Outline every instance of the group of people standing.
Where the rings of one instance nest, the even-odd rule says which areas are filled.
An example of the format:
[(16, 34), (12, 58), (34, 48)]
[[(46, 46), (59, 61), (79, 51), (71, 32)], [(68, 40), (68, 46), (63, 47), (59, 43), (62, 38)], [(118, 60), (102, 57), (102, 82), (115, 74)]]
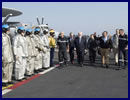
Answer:
[[(55, 37), (54, 39), (55, 33), (53, 29), (47, 30), (43, 30), (39, 27), (35, 27), (34, 31), (31, 30), (33, 29), (26, 29), (26, 31), (24, 27), (18, 27), (16, 36), (14, 36), (11, 40), (10, 33), (10, 27), (7, 25), (2, 25), (2, 85), (5, 86), (9, 84), (12, 84), (12, 77), (14, 73), (14, 76), (15, 80), (20, 81), (27, 78), (25, 77), (27, 76), (31, 76), (48, 68), (54, 66), (53, 62), (55, 50), (55, 49), (57, 45), (58, 51), (58, 60), (60, 65), (59, 69), (60, 68), (65, 64), (67, 67), (68, 63), (68, 59), (67, 55), (69, 52), (70, 58), (71, 65), (72, 64), (74, 64), (75, 51), (76, 49), (77, 61), (80, 67), (84, 67), (84, 58), (85, 54), (89, 49), (89, 57), (90, 63), (91, 65), (95, 65), (96, 56), (97, 52), (101, 55), (102, 63), (102, 67), (104, 67), (108, 68), (109, 66), (109, 57), (110, 51), (112, 51), (113, 49), (115, 60), (115, 64), (118, 65), (117, 69), (125, 69), (128, 64), (128, 36), (125, 34), (123, 29), (117, 29), (115, 34), (112, 36), (109, 35), (107, 31), (103, 31), (102, 36), (96, 36), (96, 33), (92, 34), (91, 34), (89, 38), (84, 36), (82, 32), (79, 32), (77, 36), (76, 36), (71, 32), (69, 37), (64, 36), (64, 32), (60, 32), (60, 34), (56, 41)], [(42, 35), (40, 34), (42, 31)]]
[(71, 65), (72, 64), (74, 64), (74, 51), (76, 50), (77, 57), (77, 61), (79, 65), (79, 66), (83, 67), (85, 53), (86, 53), (88, 49), (89, 53), (89, 57), (90, 65), (95, 65), (96, 55), (97, 53), (102, 56), (101, 57), (102, 67), (104, 67), (108, 68), (110, 66), (109, 63), (109, 58), (110, 52), (112, 52), (113, 50), (115, 62), (115, 65), (118, 65), (117, 70), (121, 69), (125, 69), (128, 64), (128, 35), (125, 34), (123, 29), (116, 29), (116, 33), (113, 36), (109, 35), (107, 31), (104, 31), (102, 34), (102, 36), (96, 36), (96, 33), (92, 34), (91, 34), (89, 38), (84, 36), (82, 32), (79, 32), (77, 36), (75, 36), (71, 31), (69, 38), (65, 37), (63, 32), (62, 31), (58, 39), (57, 44), (59, 47), (59, 62), (62, 67), (64, 62), (66, 66), (67, 64), (67, 52), (69, 52), (70, 58)]
[[(5, 86), (13, 83), (12, 80), (13, 72), (15, 80), (20, 81), (21, 81), (24, 79), (26, 79), (26, 76), (30, 76), (34, 75), (34, 74), (42, 71), (45, 69), (51, 67), (49, 66), (53, 66), (53, 61), (54, 49), (56, 45), (56, 42), (54, 38), (54, 34), (55, 34), (54, 30), (51, 29), (50, 31), (46, 30), (43, 31), (42, 36), (40, 35), (41, 31), (41, 29), (40, 27), (36, 27), (33, 33), (32, 29), (26, 29), (26, 31), (24, 27), (18, 27), (16, 36), (13, 37), (13, 39), (11, 39), (10, 34), (10, 27), (7, 25), (2, 25), (2, 85)], [(13, 40), (12, 42), (10, 41)]]
[(59, 62), (60, 66), (62, 67), (65, 62), (66, 67), (68, 64), (67, 54), (69, 51), (70, 59), (71, 64), (74, 64), (74, 49), (76, 49), (78, 64), (80, 64), (80, 66), (83, 66), (84, 56), (84, 52), (86, 48), (86, 38), (82, 36), (82, 32), (79, 32), (77, 37), (75, 38), (73, 33), (70, 33), (70, 37), (68, 38), (64, 36), (64, 32), (61, 32), (59, 38), (57, 40), (58, 51), (60, 52), (58, 52)]

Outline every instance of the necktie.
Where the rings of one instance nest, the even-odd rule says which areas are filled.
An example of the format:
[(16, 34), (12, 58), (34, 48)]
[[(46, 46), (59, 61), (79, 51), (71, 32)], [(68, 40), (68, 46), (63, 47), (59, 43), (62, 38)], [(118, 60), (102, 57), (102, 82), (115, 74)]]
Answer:
[(79, 45), (81, 42), (81, 37), (79, 37)]

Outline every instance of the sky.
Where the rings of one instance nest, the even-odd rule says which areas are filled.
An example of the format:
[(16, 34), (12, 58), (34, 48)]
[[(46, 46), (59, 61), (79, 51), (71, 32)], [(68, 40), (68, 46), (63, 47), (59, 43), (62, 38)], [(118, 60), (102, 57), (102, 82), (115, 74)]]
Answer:
[(114, 34), (116, 29), (119, 28), (123, 28), (127, 34), (128, 30), (128, 3), (126, 2), (2, 2), (2, 7), (4, 7), (13, 8), (23, 12), (23, 14), (19, 16), (10, 18), (9, 21), (17, 21), (30, 24), (37, 25), (36, 16), (38, 16), (41, 21), (42, 16), (44, 16), (45, 20), (44, 19), (44, 24), (46, 24), (48, 23), (50, 27), (57, 31), (61, 32), (62, 30), (67, 35), (71, 32), (73, 32), (75, 34), (77, 34), (79, 32), (83, 32), (83, 34), (91, 34), (95, 32), (97, 32), (97, 34), (101, 34), (104, 31), (108, 31), (109, 34)]

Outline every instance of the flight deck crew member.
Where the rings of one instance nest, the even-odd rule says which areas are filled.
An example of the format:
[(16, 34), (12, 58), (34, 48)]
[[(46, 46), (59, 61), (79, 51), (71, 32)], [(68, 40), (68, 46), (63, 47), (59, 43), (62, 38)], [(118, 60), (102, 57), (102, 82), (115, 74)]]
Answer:
[(24, 27), (19, 27), (17, 31), (19, 33), (15, 36), (14, 41), (14, 46), (13, 44), (15, 58), (16, 62), (15, 60), (15, 79), (19, 81), (20, 81), (25, 78), (24, 74), (25, 76), (25, 71), (26, 67), (28, 54), (27, 49), (27, 44), (25, 36), (25, 31)]
[(83, 38), (83, 34), (84, 33), (80, 32), (78, 33), (78, 37), (75, 38), (75, 46), (77, 54), (78, 65), (79, 63), (80, 67), (83, 67), (84, 60), (85, 50), (87, 45), (86, 44), (86, 40), (84, 36)]
[(109, 36), (108, 37), (108, 32), (106, 31), (104, 31), (102, 35), (104, 36), (100, 37), (100, 45), (99, 43), (101, 52), (102, 62), (102, 66), (103, 68), (106, 64), (106, 68), (110, 67), (109, 66), (109, 55), (110, 51), (112, 48), (112, 42)]
[(61, 66), (63, 65), (64, 62), (67, 67), (67, 58), (68, 44), (68, 39), (64, 36), (64, 32), (62, 32), (61, 31), (60, 36), (57, 41), (57, 45), (59, 50), (58, 54), (60, 67)]
[(69, 45), (69, 50), (70, 60), (71, 64), (74, 64), (74, 47), (75, 49), (74, 42), (74, 38), (75, 40), (73, 33), (71, 31), (70, 36), (68, 39)]
[(44, 30), (43, 33), (43, 35), (41, 39), (42, 41), (43, 47), (44, 45), (44, 51), (46, 51), (42, 53), (42, 65), (43, 63), (42, 67), (47, 69), (48, 68), (50, 67), (50, 50), (49, 41), (48, 30)]
[(49, 43), (50, 47), (50, 67), (51, 67), (55, 66), (53, 64), (54, 54), (56, 45), (56, 41), (54, 37), (55, 35), (55, 31), (53, 29), (51, 30), (50, 31)]
[(27, 46), (28, 56), (27, 61), (26, 74), (28, 76), (30, 76), (34, 74), (34, 63), (36, 55), (35, 50), (35, 45), (34, 45), (32, 40), (31, 37), (32, 33), (32, 29), (27, 29), (26, 32), (26, 36)]
[[(119, 34), (119, 58), (118, 62), (119, 60), (119, 65), (118, 69), (122, 69), (120, 68), (125, 69), (128, 64), (128, 36), (125, 34), (123, 29), (120, 29), (119, 32), (120, 36)], [(123, 63), (124, 61), (124, 65)], [(124, 59), (123, 60), (123, 58), (124, 58)]]
[(5, 86), (9, 84), (7, 83), (11, 84), (12, 82), (12, 77), (13, 67), (13, 63), (14, 61), (12, 48), (10, 39), (9, 34), (9, 26), (7, 25), (2, 25), (2, 86)]
[(34, 68), (36, 73), (43, 71), (42, 68), (42, 53), (44, 49), (42, 41), (40, 35), (40, 31), (41, 31), (39, 27), (37, 28), (35, 28), (34, 33), (33, 37), (34, 35), (35, 46), (36, 53), (35, 64), (35, 68)]

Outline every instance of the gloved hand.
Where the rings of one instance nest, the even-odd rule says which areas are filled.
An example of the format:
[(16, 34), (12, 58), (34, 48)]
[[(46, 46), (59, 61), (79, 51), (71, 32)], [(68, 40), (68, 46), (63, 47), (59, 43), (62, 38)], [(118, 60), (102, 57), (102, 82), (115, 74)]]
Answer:
[(20, 60), (19, 59), (19, 57), (17, 56), (15, 56), (16, 61)]
[(39, 52), (42, 51), (39, 47), (38, 50)]

